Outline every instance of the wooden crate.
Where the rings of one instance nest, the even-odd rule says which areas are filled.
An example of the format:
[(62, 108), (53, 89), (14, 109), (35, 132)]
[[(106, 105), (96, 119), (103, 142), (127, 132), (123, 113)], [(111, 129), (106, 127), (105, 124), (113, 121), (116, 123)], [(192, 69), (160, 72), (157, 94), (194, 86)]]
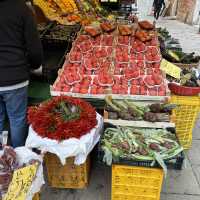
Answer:
[(34, 195), (33, 200), (40, 200), (40, 196), (38, 192), (36, 195), (35, 193), (35, 197)]
[(51, 187), (58, 188), (67, 188), (78, 189), (82, 189), (87, 187), (89, 182), (90, 162), (90, 158), (88, 157), (85, 163), (79, 166), (75, 165), (74, 164), (74, 158), (70, 158), (66, 159), (66, 163), (64, 166), (61, 164), (59, 159), (55, 154), (47, 153), (45, 156), (45, 163), (47, 170), (48, 182)]

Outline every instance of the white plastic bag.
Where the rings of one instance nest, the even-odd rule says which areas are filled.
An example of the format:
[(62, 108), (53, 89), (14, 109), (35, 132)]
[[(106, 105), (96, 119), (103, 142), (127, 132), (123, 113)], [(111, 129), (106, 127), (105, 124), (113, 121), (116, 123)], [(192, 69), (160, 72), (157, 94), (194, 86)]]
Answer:
[(41, 156), (33, 152), (29, 149), (25, 147), (19, 147), (15, 149), (15, 151), (17, 155), (17, 159), (20, 165), (24, 165), (22, 164), (27, 163), (33, 159), (35, 160), (39, 160), (41, 163), (38, 168), (35, 178), (33, 181), (33, 182), (27, 195), (27, 199), (25, 200), (32, 200), (35, 194), (39, 192), (40, 192), (42, 185), (45, 184), (43, 173), (43, 169), (42, 162), (43, 160)]

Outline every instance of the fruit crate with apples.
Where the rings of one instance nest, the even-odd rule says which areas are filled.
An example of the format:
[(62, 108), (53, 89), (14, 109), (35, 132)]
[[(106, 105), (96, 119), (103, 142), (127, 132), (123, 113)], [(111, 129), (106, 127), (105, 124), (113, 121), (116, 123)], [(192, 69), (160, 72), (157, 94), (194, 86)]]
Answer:
[(161, 192), (164, 175), (164, 173), (162, 169), (150, 168), (144, 167), (140, 167), (121, 165), (112, 165), (112, 195), (111, 199), (114, 200), (126, 199), (127, 200), (136, 200), (140, 199), (145, 200), (160, 200), (160, 194)]
[[(82, 31), (78, 35), (76, 39), (73, 43), (72, 49), (69, 53), (61, 71), (51, 90), (53, 96), (59, 95), (61, 94), (84, 98), (88, 98), (103, 99), (108, 94), (112, 94), (114, 98), (122, 98), (157, 99), (159, 100), (168, 95), (166, 80), (160, 69), (161, 54), (160, 53), (157, 36), (156, 32), (151, 33), (151, 41), (143, 42), (134, 36), (120, 35), (127, 33), (132, 33), (132, 26), (130, 25), (120, 24), (111, 34), (104, 33), (94, 38)], [(139, 32), (137, 37), (142, 37), (142, 39), (146, 39), (143, 32)]]

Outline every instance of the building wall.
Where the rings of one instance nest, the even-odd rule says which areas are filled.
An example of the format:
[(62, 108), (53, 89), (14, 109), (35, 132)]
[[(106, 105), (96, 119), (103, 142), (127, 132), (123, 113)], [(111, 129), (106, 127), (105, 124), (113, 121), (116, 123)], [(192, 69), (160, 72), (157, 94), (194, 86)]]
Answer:
[[(183, 22), (190, 24), (192, 24), (193, 20), (194, 12), (196, 6), (196, 2), (200, 0), (177, 0), (178, 4), (177, 2), (177, 9), (176, 11), (177, 19)], [(168, 12), (169, 15), (173, 14), (172, 13), (172, 4), (176, 1), (174, 0), (169, 0), (171, 4), (170, 8)]]
[(193, 20), (193, 17), (196, 4), (196, 0), (179, 0), (178, 2), (177, 15), (177, 19), (181, 21), (185, 22), (189, 24), (192, 24)]

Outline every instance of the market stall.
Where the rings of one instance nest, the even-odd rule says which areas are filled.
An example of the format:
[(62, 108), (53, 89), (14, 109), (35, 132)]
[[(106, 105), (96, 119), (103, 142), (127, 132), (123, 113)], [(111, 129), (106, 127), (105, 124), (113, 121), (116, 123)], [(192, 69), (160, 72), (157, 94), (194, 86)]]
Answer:
[[(200, 91), (200, 76), (197, 68), (200, 59), (198, 55), (184, 53), (178, 41), (172, 38), (167, 30), (156, 29), (155, 24), (145, 20), (141, 21), (136, 18), (119, 19), (117, 16), (118, 12), (110, 13), (96, 1), (88, 0), (72, 0), (68, 1), (56, 0), (34, 0), (34, 4), (42, 10), (48, 19), (48, 22), (38, 24), (38, 28), (45, 52), (45, 61), (40, 78), (36, 77), (30, 88), (29, 94), (34, 99), (35, 93), (38, 99), (37, 105), (29, 108), (28, 113), (29, 133), (25, 145), (28, 149), (24, 152), (30, 152), (35, 155), (30, 149), (34, 149), (42, 155), (36, 155), (41, 163), (43, 157), (47, 174), (47, 183), (54, 188), (64, 188), (81, 189), (86, 188), (90, 183), (91, 162), (95, 162), (90, 155), (93, 150), (98, 162), (111, 168), (112, 172), (111, 186), (112, 190), (111, 200), (126, 199), (159, 200), (163, 181), (169, 169), (181, 170), (185, 159), (184, 150), (190, 148), (192, 144), (192, 131), (200, 109), (200, 99), (198, 95)], [(42, 178), (31, 196), (28, 200), (40, 192), (40, 186), (44, 183)], [(36, 176), (43, 178), (42, 165), (39, 165), (41, 174)], [(7, 186), (6, 190), (10, 191)]]

